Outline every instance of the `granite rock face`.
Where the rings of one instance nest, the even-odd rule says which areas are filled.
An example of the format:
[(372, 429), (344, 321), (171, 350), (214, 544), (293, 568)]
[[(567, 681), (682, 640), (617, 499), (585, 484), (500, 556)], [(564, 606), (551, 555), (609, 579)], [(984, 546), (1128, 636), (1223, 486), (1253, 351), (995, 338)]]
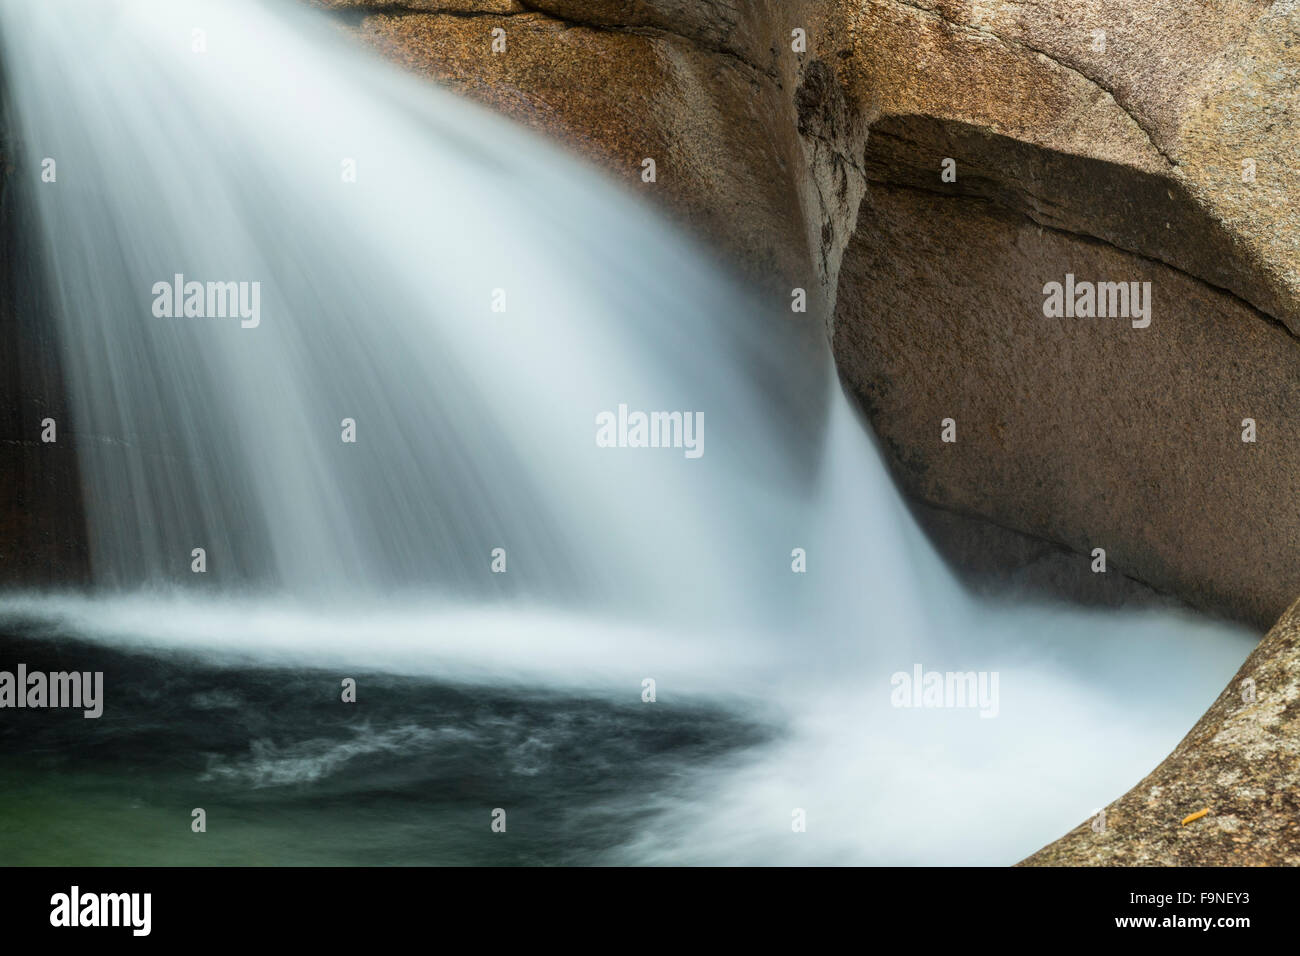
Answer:
[[(1153, 259), (1132, 256), (1110, 244), (1049, 227), (986, 200), (876, 183), (871, 201), (872, 230), (856, 236), (842, 270), (835, 346), (842, 374), (864, 400), (878, 435), (910, 493), (929, 504), (1065, 545), (1077, 554), (1078, 571), (1089, 576), (1092, 549), (1105, 549), (1109, 574), (1124, 573), (1191, 602), (1259, 624), (1273, 618), (1300, 590), (1300, 513), (1285, 504), (1300, 497), (1300, 375), (1300, 347), (1290, 331), (1233, 295)], [(1139, 330), (1126, 318), (1044, 318), (1042, 285), (1066, 277), (1151, 283), (1152, 324)], [(940, 421), (956, 420), (956, 443), (940, 442)], [(1248, 419), (1255, 421), (1257, 442), (1242, 442)], [(845, 315), (848, 304), (870, 302), (871, 308)]]
[[(835, 323), (835, 352), (843, 374), (867, 406), (905, 489), (931, 507), (977, 517), (1072, 549), (1083, 575), (1093, 548), (1105, 548), (1110, 568), (1208, 610), (1268, 627), (1300, 591), (1300, 513), (1287, 505), (1300, 489), (1300, 391), (1294, 387), (1300, 352), (1295, 264), (1300, 215), (1283, 156), (1294, 153), (1299, 127), (1291, 117), (1300, 47), (1300, 20), (1292, 4), (1223, 3), (1210, 15), (1182, 3), (917, 3), (864, 3), (853, 13), (857, 96), (876, 107), (864, 164), (870, 190), (844, 258)], [(1043, 287), (1068, 275), (1087, 282), (1150, 283), (1151, 324), (1137, 329), (1124, 318), (1045, 317)], [(958, 443), (942, 445), (939, 422), (950, 417), (958, 423)], [(1258, 441), (1242, 442), (1248, 418)]]

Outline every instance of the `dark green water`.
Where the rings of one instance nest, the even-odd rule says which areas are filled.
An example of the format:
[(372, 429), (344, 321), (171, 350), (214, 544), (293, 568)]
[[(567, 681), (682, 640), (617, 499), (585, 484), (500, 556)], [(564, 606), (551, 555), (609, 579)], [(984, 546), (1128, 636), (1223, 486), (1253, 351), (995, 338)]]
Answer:
[[(0, 865), (272, 865), (546, 864), (628, 862), (624, 844), (653, 835), (664, 804), (689, 790), (692, 771), (716, 764), (769, 740), (772, 730), (709, 706), (660, 707), (580, 698), (515, 686), (472, 687), (375, 674), (216, 666), (186, 655), (126, 653), (46, 633), (0, 636), (0, 669), (104, 671), (104, 716), (86, 720), (75, 710), (0, 709)], [(357, 703), (340, 702), (341, 676), (358, 678)], [(207, 832), (191, 832), (192, 809), (207, 810)], [(492, 810), (506, 809), (506, 833), (491, 832)]]

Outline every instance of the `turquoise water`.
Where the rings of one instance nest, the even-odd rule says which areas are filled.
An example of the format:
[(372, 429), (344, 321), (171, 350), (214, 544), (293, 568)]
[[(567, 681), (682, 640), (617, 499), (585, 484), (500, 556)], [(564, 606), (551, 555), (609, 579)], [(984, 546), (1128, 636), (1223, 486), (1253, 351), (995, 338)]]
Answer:
[[(618, 862), (629, 844), (654, 827), (660, 801), (688, 792), (690, 771), (769, 740), (776, 730), (708, 706), (655, 707), (630, 696), (626, 704), (507, 686), (490, 689), (358, 672), (358, 702), (343, 704), (338, 673), (299, 669), (214, 667), (183, 655), (125, 654), (68, 640), (0, 639), (0, 664), (20, 659), (32, 669), (102, 669), (112, 702), (101, 719), (85, 720), (76, 712), (6, 710), (0, 726), (0, 865), (490, 865)], [(192, 809), (206, 810), (207, 831), (191, 832)], [(506, 810), (504, 834), (490, 829), (495, 808)]]

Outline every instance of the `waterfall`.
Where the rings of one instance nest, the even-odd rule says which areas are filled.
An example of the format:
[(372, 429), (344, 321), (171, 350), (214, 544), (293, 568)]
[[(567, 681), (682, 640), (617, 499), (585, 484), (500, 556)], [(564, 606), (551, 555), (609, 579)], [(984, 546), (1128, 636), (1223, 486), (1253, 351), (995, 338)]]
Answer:
[[(615, 859), (717, 862), (1010, 862), (1080, 821), (1156, 765), (1245, 657), (1251, 641), (1236, 628), (1174, 612), (1109, 612), (976, 601), (964, 591), (912, 521), (861, 419), (841, 390), (825, 346), (784, 300), (744, 288), (641, 201), (530, 133), (376, 60), (300, 4), (234, 0), (14, 0), (0, 4), (6, 91), (22, 158), (12, 184), (33, 205), (72, 406), (60, 440), (74, 442), (82, 471), (94, 589), (90, 594), (8, 595), (1, 608), (8, 621), (46, 619), (95, 642), (159, 653), (180, 647), (217, 659), (346, 667), (496, 686), (526, 683), (639, 702), (645, 678), (656, 680), (658, 709), (706, 699), (780, 728), (775, 741), (700, 769), (659, 807), (655, 825), (622, 842)], [(924, 670), (997, 674), (997, 711), (900, 707), (894, 675)], [(636, 448), (638, 414), (664, 446)], [(807, 811), (807, 832), (791, 832), (793, 808)]]

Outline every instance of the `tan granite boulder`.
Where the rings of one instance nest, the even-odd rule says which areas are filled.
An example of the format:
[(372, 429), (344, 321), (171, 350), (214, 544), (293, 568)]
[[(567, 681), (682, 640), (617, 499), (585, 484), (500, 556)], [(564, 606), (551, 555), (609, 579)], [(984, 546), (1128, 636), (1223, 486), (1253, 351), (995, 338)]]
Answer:
[[(1300, 512), (1290, 506), (1300, 488), (1299, 301), (1295, 268), (1300, 210), (1285, 157), (1295, 153), (1298, 126), (1291, 118), (1300, 35), (1294, 4), (1224, 3), (1211, 10), (1179, 3), (883, 3), (852, 4), (854, 95), (875, 110), (864, 165), (870, 186), (842, 266), (834, 346), (843, 374), (864, 401), (906, 490), (932, 508), (978, 517), (1074, 550), (1080, 575), (1089, 574), (1091, 549), (1105, 548), (1110, 567), (1199, 606), (1268, 626), (1300, 591)], [(1090, 282), (1151, 282), (1150, 326), (1136, 328), (1123, 318), (1045, 317), (1043, 287), (1068, 275)], [(940, 420), (958, 421), (958, 443), (940, 443)], [(1250, 418), (1258, 441), (1242, 442)]]

